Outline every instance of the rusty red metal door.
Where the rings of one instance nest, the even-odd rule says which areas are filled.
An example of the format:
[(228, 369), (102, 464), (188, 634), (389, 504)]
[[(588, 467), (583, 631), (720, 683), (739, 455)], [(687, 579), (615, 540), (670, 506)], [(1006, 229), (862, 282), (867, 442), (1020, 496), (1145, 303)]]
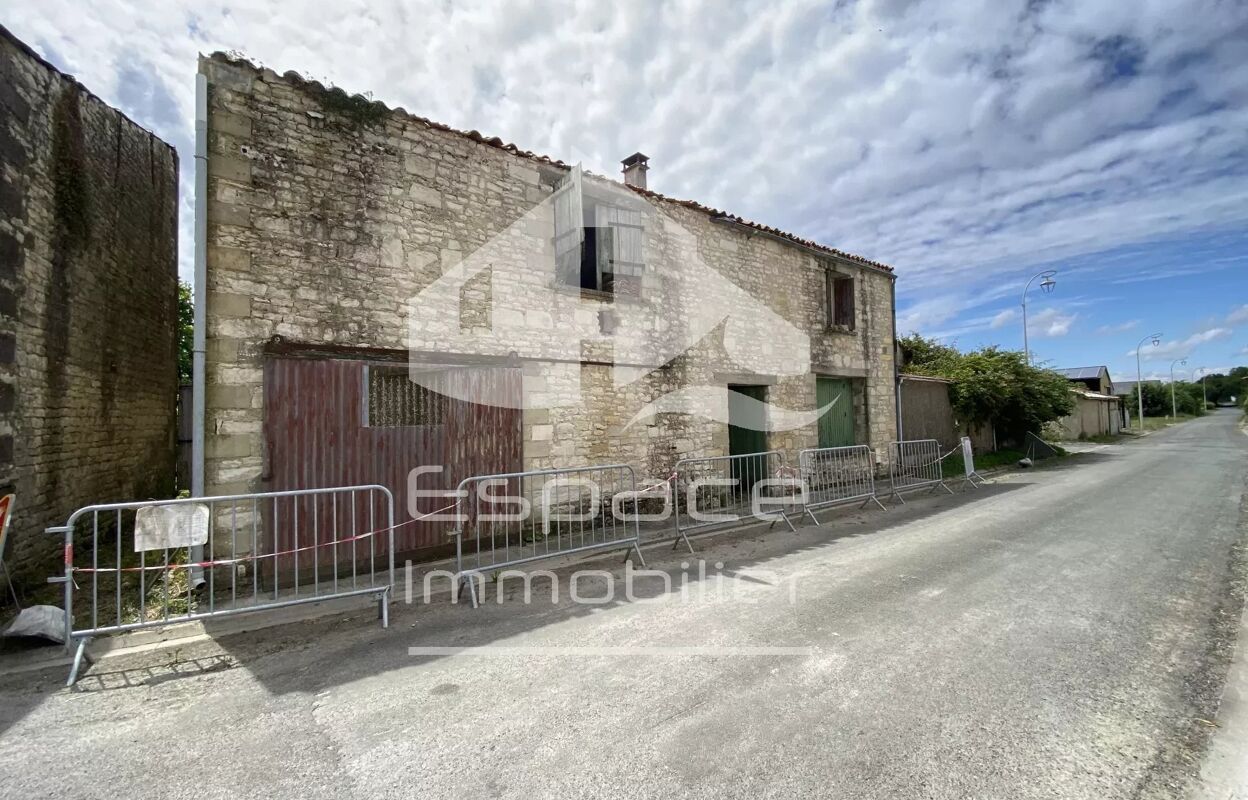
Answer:
[[(419, 398), (406, 386), (406, 367), (344, 358), (267, 358), (264, 369), (265, 490), (274, 491), (370, 484), (384, 485), (394, 493), (396, 518), (395, 547), (398, 554), (446, 545), (450, 522), (413, 521), (408, 477), (416, 467), (442, 466), (441, 474), (425, 474), (418, 482), (419, 490), (451, 492), (465, 476), (520, 471), (522, 459), (522, 415), (518, 407), (522, 384), (518, 368), (486, 366), (438, 366), (446, 394), (420, 390)], [(389, 370), (398, 400), (379, 398), (378, 370)], [(421, 496), (414, 507), (417, 513), (429, 513), (453, 501)], [(277, 527), (277, 550), (293, 546), (286, 526)], [(334, 540), (327, 528), (318, 534), (321, 542)]]

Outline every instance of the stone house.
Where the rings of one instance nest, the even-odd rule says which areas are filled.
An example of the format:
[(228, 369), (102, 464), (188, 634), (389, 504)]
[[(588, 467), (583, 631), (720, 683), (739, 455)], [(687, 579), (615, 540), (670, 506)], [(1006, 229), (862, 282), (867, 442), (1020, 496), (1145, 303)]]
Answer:
[[(419, 484), (422, 490), (450, 490), (466, 475), (625, 462), (642, 478), (664, 478), (678, 458), (780, 449), (793, 464), (800, 448), (867, 443), (882, 457), (896, 432), (894, 276), (889, 267), (688, 201), (674, 200), (646, 189), (647, 158), (639, 153), (625, 160), (622, 183), (472, 132), (463, 132), (302, 79), (216, 54), (199, 62), (208, 87), (205, 489), (213, 494), (379, 482), (394, 488), (403, 508), (430, 510), (438, 503), (410, 496), (412, 469), (444, 466)], [(399, 548), (413, 551), (445, 542), (445, 525), (409, 525)]]
[(0, 27), (0, 493), (17, 495), (5, 563), (28, 583), (42, 582), (58, 565), (62, 541), (43, 532), (46, 526), (62, 524), (77, 507), (93, 503), (171, 496), (174, 486), (174, 436), (177, 372), (177, 155), (172, 147), (106, 104)]

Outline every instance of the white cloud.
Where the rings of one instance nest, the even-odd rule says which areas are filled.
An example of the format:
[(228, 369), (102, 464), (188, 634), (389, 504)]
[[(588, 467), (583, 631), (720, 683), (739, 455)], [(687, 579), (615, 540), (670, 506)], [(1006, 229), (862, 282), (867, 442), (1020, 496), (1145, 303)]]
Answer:
[[(1159, 345), (1153, 346), (1146, 344), (1140, 351), (1141, 359), (1152, 360), (1174, 358), (1186, 355), (1200, 345), (1229, 337), (1233, 333), (1229, 328), (1216, 327), (1201, 331), (1181, 340), (1161, 341)], [(1131, 350), (1126, 355), (1133, 358), (1136, 354), (1136, 350)]]
[(966, 299), (956, 295), (942, 295), (920, 301), (898, 311), (897, 322), (898, 332), (903, 335), (914, 332), (925, 332), (954, 318), (966, 307)]
[[(822, 0), (746, 3), (729, 11), (711, 0), (630, 3), (460, 4), (434, 0), (387, 5), (354, 0), (272, 3), (214, 0), (150, 3), (0, 0), (5, 25), (98, 93), (180, 147), (183, 171), (182, 264), (190, 265), (193, 78), (197, 51), (239, 50), (281, 71), (293, 69), (463, 129), (474, 129), (609, 174), (619, 174), (619, 159), (639, 149), (652, 157), (651, 185), (663, 193), (700, 200), (897, 266), (903, 299), (956, 282), (964, 293), (1014, 280), (1025, 266), (1104, 249), (1248, 224), (1248, 186), (1241, 131), (1248, 127), (1248, 86), (1243, 70), (1248, 5), (1211, 1), (1128, 3), (1117, 0), (859, 2), (832, 6)], [(1129, 263), (1112, 266), (1126, 281), (1139, 277)]]
[(1078, 318), (1078, 314), (1065, 313), (1055, 308), (1046, 308), (1033, 316), (1029, 317), (1029, 332), (1031, 336), (1053, 338), (1061, 337), (1068, 334), (1073, 324)]
[(1132, 319), (1119, 324), (1105, 325), (1097, 328), (1096, 333), (1100, 335), (1109, 335), (1128, 332), (1138, 327), (1141, 321), (1137, 319)]
[(1012, 309), (1006, 309), (993, 316), (990, 324), (990, 328), (994, 329), (999, 329), (1004, 327), (1015, 319), (1017, 312)]
[(1245, 304), (1232, 311), (1226, 318), (1226, 324), (1229, 326), (1236, 326), (1240, 324), (1248, 323), (1248, 304)]

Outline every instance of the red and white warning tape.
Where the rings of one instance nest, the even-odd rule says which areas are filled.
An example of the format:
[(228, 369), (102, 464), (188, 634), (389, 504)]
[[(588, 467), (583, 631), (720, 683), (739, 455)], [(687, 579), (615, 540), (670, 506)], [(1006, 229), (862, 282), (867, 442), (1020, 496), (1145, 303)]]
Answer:
[(73, 567), (73, 547), (69, 543), (65, 547), (65, 566), (78, 573), (107, 573), (130, 572), (163, 571), (188, 568), (204, 568), (237, 564), (255, 560), (276, 558), (316, 549), (342, 545), (368, 538), (415, 523), (427, 518), (455, 508), (455, 503), (394, 525), (336, 540), (271, 553), (257, 554), (225, 559), (217, 559), (175, 564), (162, 564), (147, 566), (111, 568)]

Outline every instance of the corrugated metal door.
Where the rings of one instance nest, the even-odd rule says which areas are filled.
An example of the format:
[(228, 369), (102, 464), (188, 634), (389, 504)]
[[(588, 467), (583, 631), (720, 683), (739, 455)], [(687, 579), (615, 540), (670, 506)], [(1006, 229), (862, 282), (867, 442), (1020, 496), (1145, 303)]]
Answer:
[[(417, 466), (443, 466), (442, 474), (421, 476), (417, 489), (452, 491), (461, 479), (470, 475), (518, 471), (522, 462), (521, 410), (457, 399), (505, 396), (519, 400), (521, 383), (518, 369), (498, 367), (448, 367), (440, 369), (451, 396), (433, 395), (436, 406), (418, 409), (421, 424), (408, 424), (385, 405), (395, 406), (394, 398), (378, 398), (377, 382), (369, 379), (370, 371), (385, 368), (405, 381), (405, 366), (386, 367), (350, 359), (271, 357), (264, 366), (264, 397), (266, 460), (265, 489), (274, 491), (377, 483), (388, 487), (395, 496), (396, 524), (409, 519), (408, 476)], [(449, 522), (416, 522), (397, 528), (395, 539), (396, 551), (403, 552), (445, 544)], [(417, 511), (428, 514), (451, 501), (421, 497)], [(278, 549), (288, 549), (294, 541), (282, 541), (291, 534), (286, 525), (278, 528)], [(321, 541), (334, 541), (333, 531), (323, 527), (318, 534)], [(396, 381), (395, 391), (402, 392), (402, 385)]]
[(820, 418), (818, 424), (818, 447), (834, 447), (855, 445), (852, 396), (850, 380), (817, 376), (817, 407), (831, 406)]

